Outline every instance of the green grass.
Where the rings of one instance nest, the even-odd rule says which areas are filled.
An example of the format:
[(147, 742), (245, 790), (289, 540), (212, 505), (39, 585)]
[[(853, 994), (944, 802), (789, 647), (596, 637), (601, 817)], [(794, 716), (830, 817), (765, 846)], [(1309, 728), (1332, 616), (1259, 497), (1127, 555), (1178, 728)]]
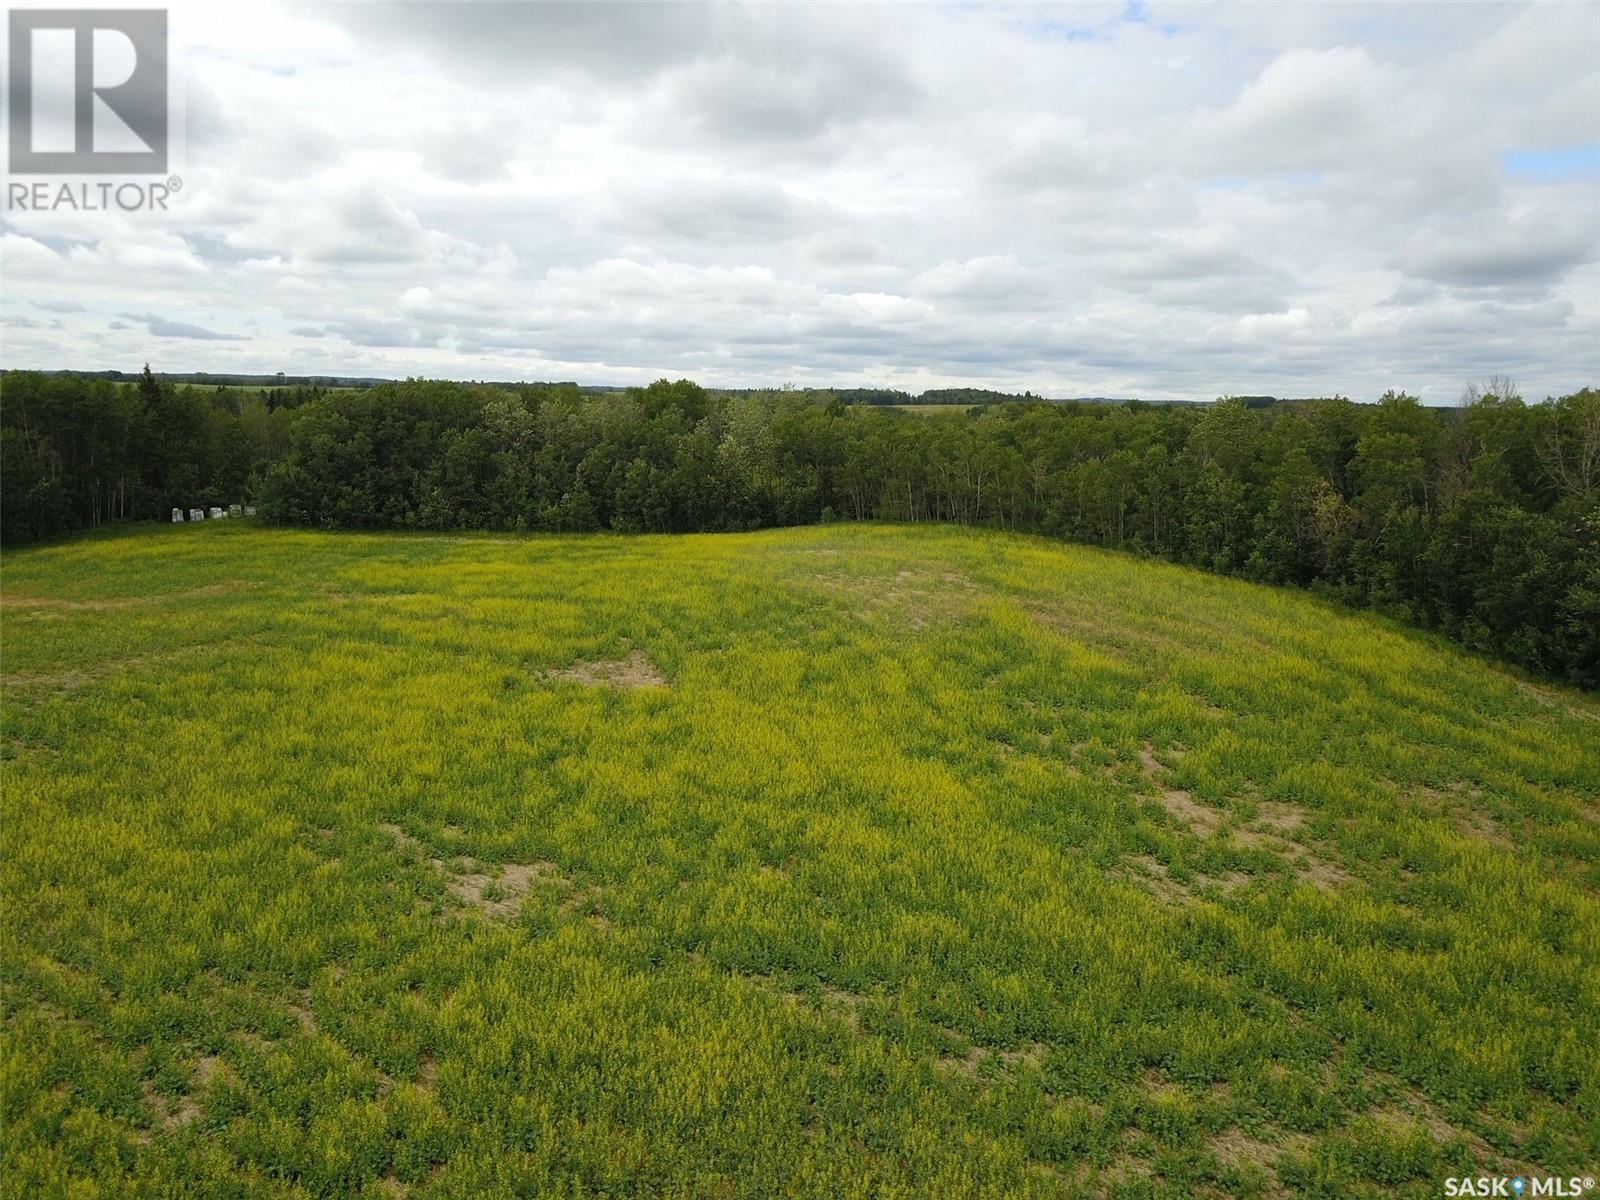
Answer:
[[(181, 388), (193, 388), (197, 390), (209, 392), (242, 393), (249, 395), (261, 393), (274, 394), (286, 392), (307, 390), (314, 385), (302, 384), (246, 384), (214, 383), (207, 381), (177, 382), (174, 386)], [(356, 388), (315, 385), (321, 388), (324, 394), (346, 393), (361, 390)]]
[(913, 403), (882, 406), (888, 408), (920, 416), (949, 417), (965, 416), (973, 405), (957, 404), (922, 404)]
[(238, 521), (92, 538), (4, 555), (3, 1171), (10, 1196), (385, 1196), (1436, 1196), (1459, 1173), (1592, 1174), (1600, 1162), (1600, 703), (1522, 681), (1432, 639), (1306, 597), (1092, 550), (947, 528), (842, 527), (679, 538), (364, 536), (271, 531)]

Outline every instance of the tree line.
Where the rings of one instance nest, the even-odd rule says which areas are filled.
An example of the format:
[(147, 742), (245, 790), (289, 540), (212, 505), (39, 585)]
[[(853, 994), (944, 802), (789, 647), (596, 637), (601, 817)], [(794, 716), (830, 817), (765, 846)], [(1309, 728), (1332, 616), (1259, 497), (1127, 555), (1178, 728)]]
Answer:
[(1526, 404), (1505, 379), (1471, 390), (1454, 409), (1430, 408), (1399, 392), (1367, 405), (1341, 398), (1273, 403), (1229, 398), (1205, 407), (1021, 402), (985, 406), (941, 420), (799, 392), (712, 393), (687, 380), (594, 395), (569, 384), (497, 386), (418, 380), (298, 397), (293, 408), (250, 393), (217, 393), (160, 382), (148, 373), (136, 385), (8, 372), (0, 412), (0, 536), (8, 545), (123, 518), (163, 519), (171, 509), (253, 500), (269, 522), (346, 529), (720, 531), (843, 520), (949, 521), (1033, 532), (1142, 553), (1268, 583), (1297, 585), (1443, 632), (1470, 647), (1591, 688), (1600, 687), (1600, 391)]

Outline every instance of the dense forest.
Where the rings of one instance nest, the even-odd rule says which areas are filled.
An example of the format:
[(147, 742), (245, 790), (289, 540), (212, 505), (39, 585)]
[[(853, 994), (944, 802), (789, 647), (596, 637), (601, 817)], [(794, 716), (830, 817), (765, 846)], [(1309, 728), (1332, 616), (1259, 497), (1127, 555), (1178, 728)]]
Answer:
[(685, 380), (593, 396), (572, 385), (486, 386), (415, 380), (350, 391), (243, 392), (166, 384), (148, 373), (138, 383), (8, 372), (0, 412), (0, 537), (9, 545), (120, 519), (165, 519), (172, 509), (254, 500), (266, 521), (334, 528), (675, 531), (728, 530), (840, 520), (950, 521), (1029, 531), (1153, 555), (1266, 582), (1299, 585), (1441, 631), (1469, 646), (1590, 688), (1600, 687), (1600, 391), (1527, 405), (1504, 379), (1470, 390), (1458, 407), (1439, 410), (1392, 392), (1373, 405), (1337, 399), (1268, 403), (1230, 399), (1206, 407), (1018, 402), (975, 407), (957, 419), (929, 420), (881, 406), (790, 392), (716, 394)]

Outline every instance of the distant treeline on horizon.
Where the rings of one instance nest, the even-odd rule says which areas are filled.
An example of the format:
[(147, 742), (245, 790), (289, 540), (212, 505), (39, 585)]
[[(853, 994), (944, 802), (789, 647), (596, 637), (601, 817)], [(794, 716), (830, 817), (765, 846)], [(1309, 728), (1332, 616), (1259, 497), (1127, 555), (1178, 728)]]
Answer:
[(168, 520), (171, 510), (253, 501), (271, 523), (338, 529), (453, 529), (652, 532), (739, 530), (840, 520), (945, 521), (1021, 530), (1145, 554), (1267, 583), (1297, 585), (1443, 632), (1469, 646), (1591, 688), (1600, 688), (1600, 392), (1590, 389), (1530, 405), (1503, 379), (1444, 410), (1392, 391), (1372, 405), (1339, 398), (1285, 402), (1252, 396), (1193, 406), (1051, 401), (964, 389), (939, 390), (959, 412), (926, 420), (869, 391), (852, 397), (799, 390), (716, 392), (684, 380), (597, 394), (573, 384), (487, 385), (413, 379), (354, 388), (291, 382), (263, 389), (175, 385), (147, 371), (134, 384), (77, 374), (5, 373), (0, 411), (0, 541), (12, 545), (120, 520)]
[[(1030, 392), (1014, 393), (982, 388), (936, 388), (917, 393), (891, 388), (806, 386), (782, 388), (758, 387), (713, 387), (706, 390), (727, 395), (745, 395), (777, 390), (795, 391), (806, 396), (836, 398), (843, 404), (895, 406), (926, 405), (976, 405), (1010, 403), (1088, 403), (1113, 405), (1131, 403), (1190, 405), (1212, 403), (1208, 400), (1145, 400), (1134, 397), (1079, 396), (1048, 397)], [(155, 372), (155, 378), (164, 383), (230, 388), (259, 389), (305, 388), (358, 390), (403, 380), (381, 377), (295, 374), (250, 374), (194, 372)], [(571, 381), (482, 381), (466, 381), (496, 388), (576, 386), (581, 392), (599, 394), (627, 392), (628, 385), (581, 384)], [(83, 371), (64, 369), (38, 372), (47, 376), (71, 376), (133, 384), (141, 378), (140, 373), (117, 370)], [(1230, 395), (1253, 407), (1288, 401), (1278, 397), (1258, 395)]]

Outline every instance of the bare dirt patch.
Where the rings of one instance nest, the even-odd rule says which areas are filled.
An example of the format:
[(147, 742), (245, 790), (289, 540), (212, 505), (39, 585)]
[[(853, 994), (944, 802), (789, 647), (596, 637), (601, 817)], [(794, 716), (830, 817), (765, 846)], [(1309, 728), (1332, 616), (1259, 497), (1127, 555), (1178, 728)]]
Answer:
[(1440, 1146), (1464, 1144), (1479, 1162), (1492, 1164), (1500, 1172), (1511, 1175), (1536, 1173), (1535, 1164), (1506, 1156), (1497, 1151), (1481, 1136), (1450, 1121), (1436, 1103), (1416, 1088), (1385, 1072), (1367, 1070), (1364, 1074), (1369, 1081), (1388, 1095), (1389, 1099), (1366, 1112), (1370, 1118), (1385, 1124), (1402, 1128), (1418, 1124)]
[[(588, 899), (580, 888), (552, 862), (506, 863), (496, 869), (464, 855), (449, 859), (428, 854), (423, 843), (396, 825), (387, 823), (380, 826), (401, 848), (415, 850), (426, 857), (429, 865), (443, 877), (450, 892), (458, 898), (493, 919), (510, 921), (520, 914), (523, 902), (536, 883), (552, 881), (566, 894), (561, 904), (562, 913), (577, 911)], [(596, 922), (607, 928), (609, 923), (597, 917)]]
[(1289, 834), (1303, 826), (1307, 820), (1307, 813), (1303, 808), (1289, 803), (1263, 800), (1258, 803), (1256, 816), (1253, 823), (1258, 828), (1279, 834)]
[(22, 689), (32, 688), (73, 689), (104, 681), (127, 672), (188, 657), (216, 647), (202, 644), (159, 653), (107, 660), (90, 666), (53, 673), (7, 673), (0, 677), (0, 687)]
[(1049, 1049), (1047, 1044), (1040, 1042), (1031, 1042), (1015, 1048), (999, 1051), (996, 1056), (1005, 1067), (1014, 1068), (1024, 1064), (1035, 1067), (1040, 1066)]
[(247, 581), (232, 580), (176, 592), (140, 596), (81, 599), (8, 595), (0, 601), (0, 607), (9, 610), (51, 612), (98, 611), (113, 611), (235, 593), (257, 585)]
[(155, 1090), (146, 1080), (141, 1086), (144, 1097), (155, 1116), (156, 1123), (163, 1132), (172, 1132), (194, 1123), (202, 1114), (198, 1103), (187, 1093), (175, 1100), (170, 1099)]
[(1219, 876), (1198, 872), (1191, 872), (1191, 878), (1183, 881), (1173, 877), (1168, 867), (1150, 855), (1135, 855), (1126, 860), (1127, 866), (1112, 871), (1114, 877), (1144, 888), (1160, 899), (1170, 903), (1179, 904), (1193, 902), (1199, 893), (1213, 889), (1231, 891), (1249, 882), (1250, 876), (1238, 871), (1229, 871)]
[(156, 1123), (163, 1132), (173, 1132), (195, 1123), (202, 1115), (202, 1110), (195, 1096), (196, 1092), (202, 1095), (209, 1089), (213, 1080), (227, 1070), (219, 1057), (207, 1055), (197, 1061), (192, 1077), (191, 1088), (175, 1100), (156, 1091), (150, 1081), (144, 1081), (141, 1086), (142, 1093), (156, 1119)]
[(1196, 644), (1192, 638), (1187, 639), (1163, 623), (1136, 623), (1122, 613), (1111, 615), (1091, 608), (1049, 607), (1038, 604), (1026, 604), (1022, 608), (1036, 623), (1065, 640), (1084, 646), (1121, 663), (1146, 663), (1154, 656), (1177, 656), (1195, 654)]
[[(859, 1029), (860, 1021), (860, 1009), (867, 1001), (868, 997), (825, 983), (820, 987), (824, 1009), (843, 1019), (853, 1029)], [(793, 1002), (801, 1002), (802, 996), (798, 993), (789, 991), (788, 996)]]
[(1141, 1080), (1144, 1092), (1153, 1097), (1168, 1100), (1178, 1099), (1185, 1095), (1185, 1089), (1181, 1084), (1167, 1076), (1160, 1067), (1150, 1066), (1144, 1069)]
[(318, 1031), (319, 1025), (314, 1011), (306, 1004), (291, 1001), (287, 1006), (289, 1012), (295, 1019), (304, 1034), (313, 1035)]
[(1600, 721), (1600, 709), (1595, 709), (1579, 704), (1568, 704), (1560, 693), (1550, 688), (1544, 687), (1527, 680), (1513, 679), (1512, 681), (1519, 690), (1542, 706), (1560, 710), (1573, 717), (1594, 721)]
[(1100, 1197), (1114, 1197), (1139, 1186), (1148, 1186), (1147, 1181), (1153, 1177), (1152, 1167), (1146, 1159), (1133, 1153), (1123, 1153), (1106, 1167), (1100, 1178), (1101, 1185), (1093, 1195)]
[(579, 661), (564, 669), (553, 669), (546, 673), (549, 678), (573, 681), (592, 687), (605, 686), (630, 689), (639, 688), (664, 688), (669, 686), (668, 681), (642, 651), (635, 650), (626, 659), (589, 661)]
[(1332, 890), (1353, 882), (1354, 877), (1348, 870), (1336, 863), (1307, 851), (1295, 865), (1302, 880), (1325, 890)]
[(821, 988), (824, 999), (831, 1004), (854, 1010), (866, 1001), (866, 997), (829, 984), (823, 984)]
[[(1254, 821), (1231, 828), (1231, 836), (1245, 846), (1270, 850), (1291, 864), (1302, 880), (1320, 888), (1333, 889), (1352, 882), (1353, 877), (1345, 868), (1308, 848), (1295, 835), (1309, 819), (1305, 809), (1285, 802), (1259, 801)], [(1223, 814), (1195, 800), (1189, 792), (1167, 786), (1163, 781), (1163, 767), (1149, 742), (1139, 751), (1143, 772), (1156, 786), (1166, 810), (1194, 835), (1205, 839), (1216, 835), (1224, 822)], [(1140, 860), (1145, 869), (1143, 882), (1165, 898), (1178, 899), (1204, 885), (1198, 884), (1188, 888), (1170, 879), (1160, 865), (1147, 857)], [(1247, 881), (1249, 877), (1231, 871), (1226, 877), (1210, 881), (1227, 888)]]
[(1513, 841), (1487, 809), (1481, 788), (1460, 784), (1453, 785), (1444, 790), (1426, 786), (1408, 786), (1396, 784), (1397, 791), (1403, 795), (1409, 795), (1428, 816), (1447, 822), (1461, 835), (1489, 842), (1502, 847), (1512, 847)]
[(1205, 1146), (1223, 1167), (1233, 1170), (1257, 1170), (1271, 1182), (1264, 1194), (1274, 1200), (1289, 1195), (1277, 1175), (1277, 1165), (1284, 1156), (1304, 1157), (1309, 1153), (1314, 1141), (1304, 1133), (1275, 1129), (1272, 1142), (1235, 1128), (1224, 1131), (1208, 1140)]
[(1114, 877), (1142, 886), (1159, 898), (1170, 903), (1182, 903), (1192, 899), (1192, 891), (1190, 887), (1172, 878), (1168, 868), (1150, 855), (1140, 855), (1134, 857), (1129, 868), (1120, 868), (1112, 872)]
[(1320, 854), (1307, 843), (1302, 831), (1309, 818), (1305, 809), (1293, 804), (1266, 800), (1258, 802), (1256, 816), (1250, 824), (1234, 831), (1234, 836), (1245, 845), (1265, 847), (1290, 864), (1302, 881), (1327, 891), (1353, 882), (1354, 876), (1342, 866)]
[(1145, 773), (1156, 785), (1163, 804), (1169, 813), (1179, 820), (1190, 832), (1199, 837), (1211, 837), (1223, 823), (1221, 814), (1196, 800), (1187, 791), (1166, 786), (1162, 781), (1164, 769), (1155, 756), (1153, 748), (1148, 742), (1141, 748), (1140, 759)]
[(970, 1078), (976, 1078), (987, 1064), (993, 1063), (1003, 1072), (1012, 1072), (1023, 1066), (1040, 1067), (1049, 1048), (1046, 1043), (1032, 1042), (1016, 1047), (998, 1050), (973, 1044), (963, 1057), (943, 1056), (935, 1060), (942, 1069), (955, 1071)]
[(123, 660), (113, 665), (87, 669), (42, 674), (10, 673), (0, 676), (0, 686), (7, 690), (35, 688), (75, 689), (112, 676), (122, 667), (137, 665), (137, 660)]
[(863, 619), (883, 619), (902, 622), (911, 629), (921, 630), (932, 624), (957, 620), (969, 610), (979, 589), (971, 579), (955, 571), (938, 572), (901, 569), (893, 575), (850, 575), (839, 572), (820, 572), (810, 578), (831, 592), (847, 594), (859, 603), (859, 616)]
[[(821, 1009), (841, 1019), (853, 1029), (859, 1029), (860, 1019), (859, 1010), (871, 998), (824, 982), (817, 986), (821, 996)], [(783, 977), (770, 974), (739, 972), (736, 977), (767, 992), (779, 995), (786, 1003), (797, 1006), (808, 1005), (809, 999), (805, 992), (791, 988)]]
[(978, 1046), (972, 1046), (964, 1057), (943, 1056), (937, 1059), (935, 1064), (944, 1069), (954, 1071), (970, 1078), (976, 1078), (988, 1056), (987, 1050)]
[(531, 864), (507, 863), (497, 876), (469, 868), (466, 872), (447, 876), (447, 887), (459, 898), (478, 907), (491, 917), (510, 920), (518, 915), (523, 901), (535, 881), (546, 878), (567, 882), (552, 863), (542, 862)]
[(1480, 809), (1472, 808), (1459, 809), (1456, 815), (1456, 826), (1459, 832), (1507, 848), (1513, 845), (1511, 838), (1503, 831), (1493, 817)]

